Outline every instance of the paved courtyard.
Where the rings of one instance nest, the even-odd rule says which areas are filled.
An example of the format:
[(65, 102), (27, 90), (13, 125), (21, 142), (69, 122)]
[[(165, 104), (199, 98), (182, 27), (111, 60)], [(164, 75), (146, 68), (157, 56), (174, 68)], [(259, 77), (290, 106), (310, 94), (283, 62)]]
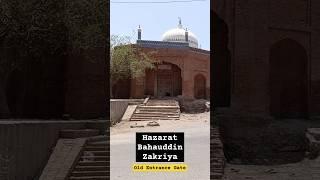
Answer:
[[(111, 151), (110, 149), (111, 157), (110, 161), (111, 179), (114, 180), (159, 180), (210, 180), (210, 116), (209, 111), (205, 113), (195, 114), (186, 114), (182, 113), (179, 120), (174, 121), (174, 120), (159, 121), (160, 125), (155, 127), (130, 128), (130, 125), (146, 125), (147, 121), (125, 121), (118, 124), (110, 129), (111, 136), (110, 141)], [(185, 164), (187, 164), (189, 168), (187, 172), (133, 172), (131, 167), (135, 162), (135, 132), (185, 132)]]

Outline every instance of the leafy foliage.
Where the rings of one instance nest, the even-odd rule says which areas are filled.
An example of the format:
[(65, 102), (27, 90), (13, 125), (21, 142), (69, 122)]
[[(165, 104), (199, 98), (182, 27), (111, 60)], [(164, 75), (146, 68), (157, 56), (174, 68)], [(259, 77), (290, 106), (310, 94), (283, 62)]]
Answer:
[(131, 38), (127, 36), (111, 35), (111, 39), (110, 58), (111, 62), (110, 63), (111, 87), (111, 88), (120, 80), (131, 78), (137, 78), (142, 76), (145, 74), (145, 70), (154, 68), (155, 59), (151, 56), (156, 52), (143, 52), (139, 46), (131, 44)]
[[(26, 1), (20, 0), (0, 0), (0, 71), (2, 69), (18, 66), (23, 63), (28, 59), (45, 61), (51, 58), (46, 57), (57, 56), (67, 54), (69, 50), (73, 50), (86, 49), (92, 47), (104, 47), (107, 41), (106, 36), (107, 25), (106, 22), (108, 2), (107, 0), (30, 0)], [(7, 49), (14, 49), (15, 55), (14, 59), (1, 55)]]
[(6, 47), (14, 47), (19, 49), (19, 54), (23, 56), (32, 55), (35, 57), (39, 57), (46, 54), (54, 54), (59, 51), (64, 47), (64, 42), (66, 41), (67, 31), (63, 18), (63, 3), (61, 3), (57, 0), (48, 1), (36, 0), (31, 0), (23, 2), (18, 0), (1, 0), (0, 23), (3, 28), (0, 38), (4, 41)]
[(65, 19), (65, 23), (69, 33), (69, 46), (75, 49), (86, 49), (94, 47), (104, 47), (107, 42), (108, 42), (107, 37), (107, 27), (106, 20), (108, 10), (107, 9), (108, 5), (108, 1), (104, 0), (72, 0), (68, 1), (65, 1), (65, 10), (66, 14)]

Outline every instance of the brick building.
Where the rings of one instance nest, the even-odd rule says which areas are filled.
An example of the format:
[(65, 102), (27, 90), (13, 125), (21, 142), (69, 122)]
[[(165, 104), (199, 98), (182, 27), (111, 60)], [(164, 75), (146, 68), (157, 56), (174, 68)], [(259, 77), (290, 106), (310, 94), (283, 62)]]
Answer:
[(313, 2), (311, 6), (311, 0), (302, 1), (298, 0), (294, 0), (289, 3), (286, 1), (238, 1), (234, 0), (220, 1), (213, 1), (211, 10), (213, 17), (211, 19), (214, 33), (213, 48), (215, 49), (213, 66), (214, 102), (215, 106), (229, 107), (233, 113), (252, 114), (274, 117), (307, 117), (320, 115), (320, 88), (319, 84), (320, 80), (320, 66), (319, 59), (320, 55), (319, 36), (320, 32), (319, 11), (320, 3)]
[(175, 97), (180, 95), (185, 98), (191, 98), (204, 99), (209, 98), (210, 94), (210, 51), (205, 50), (198, 48), (198, 41), (195, 35), (190, 31), (183, 28), (180, 20), (177, 28), (172, 29), (164, 33), (161, 41), (142, 40), (141, 37), (142, 33), (140, 27), (138, 30), (138, 39), (135, 45), (140, 47), (141, 51), (148, 52), (152, 51), (156, 53), (153, 55), (157, 62), (154, 69), (147, 69), (144, 76), (136, 79), (132, 79), (118, 84), (118, 86), (122, 86), (121, 90), (117, 98), (141, 98), (147, 95), (155, 97)]
[(320, 2), (309, 0), (294, 0), (290, 1), (282, 0), (262, 0), (258, 1), (250, 0), (245, 1), (229, 0), (216, 0), (211, 3), (211, 22), (213, 29), (211, 44), (214, 50), (211, 72), (212, 76), (213, 102), (215, 109), (213, 118), (214, 124), (219, 126), (223, 140), (225, 153), (228, 160), (239, 159), (248, 164), (281, 163), (295, 162), (303, 159), (305, 151), (304, 133), (307, 127), (318, 127), (317, 122), (320, 112), (320, 44)]

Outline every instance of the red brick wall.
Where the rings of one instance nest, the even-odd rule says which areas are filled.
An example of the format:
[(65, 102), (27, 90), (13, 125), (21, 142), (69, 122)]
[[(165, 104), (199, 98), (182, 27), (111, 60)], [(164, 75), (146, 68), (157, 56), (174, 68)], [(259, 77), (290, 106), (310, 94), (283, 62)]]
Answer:
[[(251, 0), (247, 1), (221, 0), (216, 0), (212, 5), (212, 10), (226, 23), (228, 30), (228, 50), (230, 51), (231, 65), (231, 107), (233, 113), (256, 114), (266, 116), (270, 116), (270, 81), (269, 77), (270, 67), (270, 49), (272, 45), (284, 39), (290, 39), (297, 42), (306, 50), (307, 56), (306, 62), (308, 71), (307, 83), (308, 93), (307, 97), (308, 105), (308, 111), (311, 116), (320, 114), (320, 65), (319, 61), (320, 57), (320, 33), (319, 29), (320, 25), (320, 2), (316, 2), (308, 0), (305, 1), (295, 0), (289, 2), (284, 0), (276, 1), (270, 1), (266, 0), (256, 1)], [(286, 73), (286, 69), (283, 69), (283, 73)], [(218, 61), (223, 58), (214, 60)]]
[[(154, 58), (159, 61), (164, 62), (171, 63), (178, 66), (181, 70), (182, 84), (182, 96), (189, 98), (194, 98), (194, 78), (197, 74), (201, 74), (205, 77), (206, 81), (206, 90), (210, 89), (210, 55), (208, 51), (204, 52), (200, 52), (192, 48), (186, 49), (164, 48), (156, 48), (158, 49), (150, 48), (142, 48), (142, 50), (146, 52), (155, 51)], [(146, 85), (141, 83), (137, 85), (135, 80), (132, 81), (131, 94), (133, 98), (139, 98), (143, 97), (145, 92), (140, 89), (145, 89), (149, 92), (152, 91), (151, 88), (152, 80), (148, 78), (143, 80), (143, 82), (148, 82)], [(207, 98), (211, 95), (207, 92)]]

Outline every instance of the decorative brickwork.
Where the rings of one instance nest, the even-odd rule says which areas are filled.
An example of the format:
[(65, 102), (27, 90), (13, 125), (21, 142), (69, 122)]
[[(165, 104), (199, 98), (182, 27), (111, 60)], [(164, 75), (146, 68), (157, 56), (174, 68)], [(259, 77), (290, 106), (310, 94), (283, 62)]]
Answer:
[(210, 143), (211, 149), (211, 178), (209, 179), (218, 180), (222, 179), (223, 175), (224, 175), (225, 159), (223, 149), (223, 145), (220, 139), (220, 135), (219, 130), (218, 128), (211, 128), (211, 145)]

